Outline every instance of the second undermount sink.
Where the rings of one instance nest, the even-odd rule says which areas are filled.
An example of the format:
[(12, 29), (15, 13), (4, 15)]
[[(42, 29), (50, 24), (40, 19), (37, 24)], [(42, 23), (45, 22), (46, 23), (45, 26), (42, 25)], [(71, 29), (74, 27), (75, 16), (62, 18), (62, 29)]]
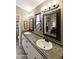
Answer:
[(23, 34), (32, 34), (30, 32), (26, 32)]
[(53, 49), (52, 48), (53, 46), (51, 42), (50, 41), (48, 42), (44, 40), (46, 39), (40, 39), (36, 41), (36, 45), (42, 49), (47, 50)]

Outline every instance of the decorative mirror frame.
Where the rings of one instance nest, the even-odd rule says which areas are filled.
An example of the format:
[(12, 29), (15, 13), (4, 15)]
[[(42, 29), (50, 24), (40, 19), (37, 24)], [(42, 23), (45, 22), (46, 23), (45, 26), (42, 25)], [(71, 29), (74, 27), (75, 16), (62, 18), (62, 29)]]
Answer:
[(57, 15), (56, 20), (56, 28), (57, 26), (56, 30), (56, 34), (57, 32), (56, 37), (46, 34), (44, 32), (45, 28), (44, 30), (44, 16), (48, 14), (43, 14), (43, 35), (51, 37), (59, 41), (61, 40), (61, 9), (57, 9), (59, 10), (56, 10), (50, 13), (50, 14), (55, 13), (56, 13), (56, 17)]
[(27, 21), (24, 21), (24, 29), (27, 29)]

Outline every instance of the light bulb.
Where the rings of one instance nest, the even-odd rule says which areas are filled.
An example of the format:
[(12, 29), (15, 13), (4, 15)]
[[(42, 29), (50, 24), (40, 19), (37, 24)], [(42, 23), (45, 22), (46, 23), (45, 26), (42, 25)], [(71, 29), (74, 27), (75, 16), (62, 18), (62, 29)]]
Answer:
[(57, 0), (53, 0), (52, 2), (52, 6), (57, 4)]
[(43, 8), (42, 6), (41, 11), (44, 11), (44, 7)]
[(49, 2), (48, 7), (51, 7), (51, 3), (50, 4)]
[(54, 5), (58, 4), (57, 3), (57, 1), (55, 0), (51, 3)]
[(44, 10), (48, 9), (47, 8), (47, 6), (44, 6)]

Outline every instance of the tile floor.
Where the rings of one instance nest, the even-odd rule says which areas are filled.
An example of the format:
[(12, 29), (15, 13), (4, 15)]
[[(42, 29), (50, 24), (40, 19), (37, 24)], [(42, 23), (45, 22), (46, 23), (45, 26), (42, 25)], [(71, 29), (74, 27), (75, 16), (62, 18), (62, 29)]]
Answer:
[(16, 59), (28, 59), (22, 47), (19, 46), (18, 41), (16, 43)]

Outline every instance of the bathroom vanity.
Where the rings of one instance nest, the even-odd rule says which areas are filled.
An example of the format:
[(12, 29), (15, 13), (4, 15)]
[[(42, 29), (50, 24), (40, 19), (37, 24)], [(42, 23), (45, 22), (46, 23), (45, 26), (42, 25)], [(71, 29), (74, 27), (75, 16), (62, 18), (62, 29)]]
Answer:
[(36, 50), (31, 42), (28, 38), (23, 35), (22, 36), (22, 45), (26, 54), (28, 58), (29, 59), (44, 59), (46, 58), (42, 57), (42, 55)]
[(29, 59), (61, 59), (63, 54), (63, 47), (60, 47), (62, 46), (55, 44), (54, 42), (50, 42), (52, 43), (52, 48), (47, 50), (40, 48), (36, 43), (37, 41), (43, 39), (43, 38), (33, 33), (29, 32), (23, 32), (22, 35), (22, 45), (26, 54), (28, 58)]

